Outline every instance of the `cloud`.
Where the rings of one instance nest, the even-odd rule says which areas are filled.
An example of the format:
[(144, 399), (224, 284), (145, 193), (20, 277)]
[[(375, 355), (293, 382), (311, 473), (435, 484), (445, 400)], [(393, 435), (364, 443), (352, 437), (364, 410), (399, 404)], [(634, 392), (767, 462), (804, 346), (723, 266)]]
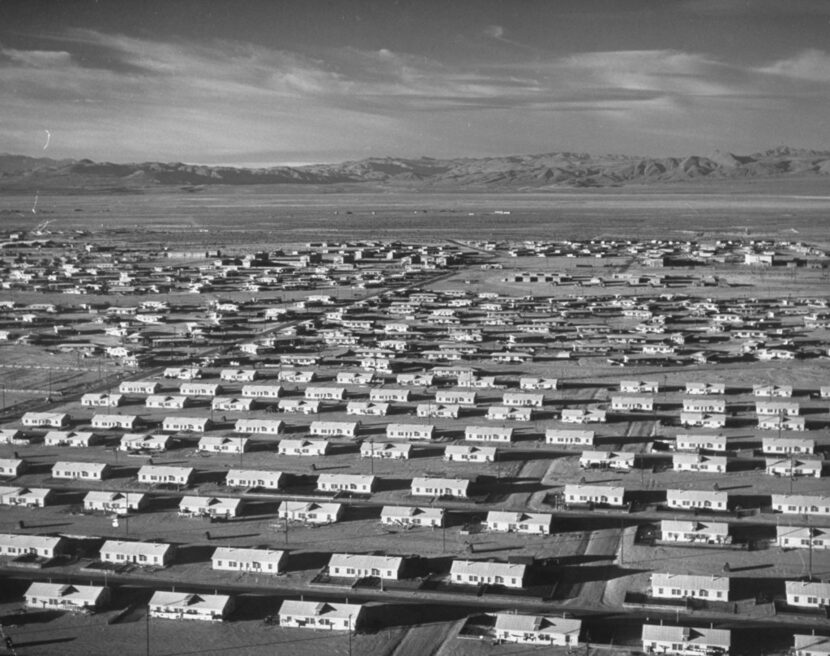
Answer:
[(795, 79), (830, 83), (830, 53), (815, 49), (808, 49), (793, 57), (775, 62), (759, 69), (761, 72)]

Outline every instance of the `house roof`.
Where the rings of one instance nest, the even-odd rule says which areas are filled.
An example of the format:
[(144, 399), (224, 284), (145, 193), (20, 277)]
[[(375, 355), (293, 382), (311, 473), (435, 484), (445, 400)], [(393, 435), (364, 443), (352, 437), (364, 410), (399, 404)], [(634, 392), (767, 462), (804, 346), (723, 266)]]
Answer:
[(186, 608), (192, 610), (196, 609), (198, 610), (223, 612), (229, 604), (231, 597), (228, 595), (220, 595), (200, 594), (181, 592), (157, 591), (153, 593), (149, 603), (152, 606), (165, 606), (169, 608)]
[(731, 644), (731, 630), (716, 629), (662, 625), (643, 624), (642, 631), (642, 641), (651, 641), (707, 645), (720, 645), (728, 648)]
[(341, 619), (346, 619), (351, 618), (352, 622), (356, 622), (363, 608), (361, 604), (354, 604), (323, 602), (293, 600), (287, 599), (282, 604), (279, 610), (279, 616), (302, 617), (323, 617)]
[(582, 623), (580, 619), (545, 616), (527, 615), (508, 613), (496, 613), (495, 631), (530, 632), (563, 635), (579, 635)]

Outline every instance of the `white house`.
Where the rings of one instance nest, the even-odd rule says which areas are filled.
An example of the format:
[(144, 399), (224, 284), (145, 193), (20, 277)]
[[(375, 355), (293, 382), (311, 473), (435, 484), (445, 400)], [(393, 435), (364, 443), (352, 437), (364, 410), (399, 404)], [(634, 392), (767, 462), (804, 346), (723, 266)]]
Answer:
[(138, 423), (138, 417), (134, 415), (123, 415), (97, 414), (92, 417), (90, 423), (93, 428), (100, 429), (111, 429), (134, 430)]
[(611, 410), (619, 412), (652, 412), (654, 409), (654, 398), (650, 396), (622, 396), (616, 395), (611, 397)]
[(396, 580), (400, 579), (404, 564), (404, 558), (397, 556), (388, 556), (382, 555), (334, 553), (330, 558), (328, 566), (329, 576), (343, 578), (357, 578), (376, 577), (386, 580)]
[(830, 516), (830, 497), (820, 495), (778, 494), (772, 494), (772, 502), (771, 506), (774, 511), (789, 514), (805, 514)]
[(51, 446), (88, 447), (98, 444), (102, 441), (101, 437), (92, 432), (76, 431), (48, 431), (44, 437), (44, 446)]
[(350, 492), (362, 494), (370, 494), (373, 490), (377, 480), (375, 476), (359, 474), (352, 474), (320, 473), (317, 479), (317, 490), (325, 492)]
[(445, 512), (443, 508), (429, 507), (405, 506), (383, 506), (381, 513), (381, 521), (384, 525), (417, 526), (439, 527), (443, 525), (444, 517)]
[(281, 550), (249, 548), (218, 547), (214, 552), (211, 558), (213, 570), (247, 572), (258, 574), (279, 574), (283, 569), (286, 552)]
[(81, 405), (85, 407), (117, 407), (121, 405), (123, 401), (123, 396), (120, 394), (96, 393), (88, 393), (81, 396)]
[(326, 455), (329, 449), (329, 442), (325, 440), (287, 439), (283, 439), (279, 442), (278, 449), (278, 455), (285, 455), (312, 456), (322, 456)]
[(722, 399), (703, 397), (699, 398), (684, 398), (682, 404), (682, 411), (692, 413), (710, 413), (725, 414), (726, 410), (726, 401)]
[(412, 449), (411, 443), (374, 442), (373, 440), (366, 440), (361, 444), (360, 451), (360, 456), (364, 457), (386, 459), (409, 459)]
[(230, 487), (251, 488), (260, 488), (274, 490), (280, 489), (283, 477), (283, 473), (278, 471), (260, 470), (230, 469), (226, 476), (225, 484)]
[(444, 418), (457, 419), (459, 415), (460, 409), (460, 405), (445, 405), (434, 403), (421, 403), (416, 406), (416, 416), (426, 418)]
[(554, 391), (558, 389), (558, 380), (554, 378), (521, 377), (519, 380), (519, 385), (520, 389), (528, 391), (539, 390), (547, 390)]
[(337, 522), (341, 517), (343, 510), (342, 504), (336, 503), (331, 503), (296, 501), (284, 501), (279, 505), (278, 517), (292, 521), (300, 521), (310, 524), (327, 524)]
[(766, 416), (758, 416), (758, 428), (764, 430), (771, 430), (804, 431), (806, 428), (806, 418), (802, 416), (791, 416), (770, 415)]
[(309, 435), (328, 437), (340, 437), (353, 438), (357, 436), (360, 425), (360, 422), (321, 421), (313, 421), (309, 428)]
[(792, 457), (783, 459), (773, 458), (765, 458), (765, 467), (767, 473), (775, 476), (798, 477), (802, 476), (819, 478), (822, 476), (823, 460), (819, 458), (798, 458)]
[(179, 394), (194, 397), (213, 397), (218, 394), (222, 393), (223, 389), (221, 385), (215, 383), (197, 382), (185, 382), (179, 385)]
[(669, 656), (728, 656), (731, 648), (731, 631), (727, 629), (722, 629), (647, 624), (642, 624), (642, 631), (641, 638), (644, 652), (648, 654), (659, 654)]
[(564, 423), (605, 423), (607, 419), (605, 410), (594, 408), (567, 408), (562, 410), (561, 415), (561, 421)]
[(443, 496), (463, 498), (467, 498), (470, 486), (470, 481), (465, 479), (435, 478), (431, 477), (417, 477), (412, 479), (411, 486), (411, 494), (421, 496)]
[(212, 424), (211, 420), (207, 417), (192, 417), (171, 416), (163, 418), (162, 430), (166, 432), (193, 432), (202, 433), (211, 428)]
[(254, 399), (245, 397), (223, 396), (216, 396), (211, 401), (211, 409), (215, 411), (230, 412), (247, 412), (251, 411), (253, 407)]
[(502, 405), (510, 407), (525, 407), (542, 408), (544, 404), (544, 394), (536, 394), (524, 392), (505, 392), (502, 397)]
[(667, 505), (670, 508), (688, 510), (699, 510), (726, 511), (728, 508), (728, 496), (726, 492), (715, 490), (698, 490), (666, 489)]
[(282, 412), (286, 413), (309, 414), (317, 414), (319, 411), (319, 401), (310, 401), (298, 399), (281, 399), (278, 403), (278, 409)]
[(830, 529), (817, 527), (806, 527), (776, 526), (776, 536), (778, 546), (784, 548), (823, 549), (830, 549)]
[(595, 437), (594, 431), (582, 430), (556, 429), (546, 429), (545, 434), (545, 440), (546, 444), (560, 446), (593, 446)]
[(203, 436), (198, 440), (197, 450), (202, 453), (213, 453), (236, 454), (244, 453), (247, 450), (249, 442), (248, 438), (240, 437), (214, 436)]
[(143, 510), (149, 505), (150, 500), (145, 494), (136, 492), (121, 492), (92, 490), (87, 493), (84, 498), (84, 510), (88, 512), (102, 511), (103, 512), (112, 512), (122, 515)]
[(352, 631), (359, 625), (363, 608), (358, 604), (290, 600), (286, 599), (282, 603), (278, 612), (280, 627), (346, 631)]
[(348, 401), (346, 409), (346, 415), (373, 416), (385, 416), (388, 414), (390, 405), (389, 403), (382, 403), (359, 401)]
[(635, 463), (636, 454), (633, 452), (624, 452), (593, 450), (583, 450), (579, 459), (579, 465), (584, 469), (608, 469), (626, 472), (631, 470)]
[(727, 418), (725, 414), (719, 413), (687, 412), (681, 411), (680, 416), (680, 424), (687, 427), (699, 427), (716, 429), (725, 427)]
[(590, 505), (623, 507), (624, 503), (624, 495), (625, 491), (623, 487), (615, 486), (608, 486), (592, 484), (566, 484), (564, 490), (564, 499), (566, 504), (570, 506)]
[(694, 395), (721, 395), (725, 394), (725, 384), (721, 383), (699, 382), (687, 382), (685, 385), (685, 390), (687, 394)]
[(471, 406), (476, 404), (476, 398), (477, 394), (475, 391), (459, 389), (450, 389), (444, 390), (440, 389), (435, 392), (435, 403), (443, 405), (460, 405)]
[(674, 448), (679, 451), (703, 451), (726, 452), (727, 448), (727, 438), (723, 435), (717, 435), (686, 433), (680, 433), (676, 436)]
[(102, 561), (117, 564), (136, 564), (144, 566), (165, 567), (172, 562), (175, 551), (173, 545), (161, 542), (146, 542), (111, 540), (106, 540), (100, 550), (100, 557)]
[(249, 398), (272, 400), (276, 400), (280, 398), (283, 389), (279, 385), (257, 384), (248, 384), (241, 387), (241, 396)]
[(40, 582), (36, 581), (31, 583), (24, 595), (25, 604), (28, 608), (70, 611), (78, 611), (93, 612), (102, 608), (109, 602), (110, 592), (108, 588), (101, 586)]
[(162, 619), (211, 621), (222, 621), (232, 612), (234, 605), (233, 598), (228, 595), (215, 595), (198, 593), (155, 591), (149, 602), (149, 613), (150, 617)]
[(446, 445), (443, 458), (446, 461), (473, 462), (494, 462), (497, 455), (497, 448), (491, 447), (468, 445)]
[(410, 389), (378, 388), (372, 388), (369, 392), (369, 400), (372, 402), (379, 403), (383, 402), (387, 403), (396, 402), (409, 402), (410, 393)]
[(251, 434), (272, 435), (279, 435), (282, 431), (285, 425), (282, 421), (274, 419), (249, 419), (239, 418), (235, 423), (234, 432)]
[(694, 544), (698, 543), (713, 544), (731, 544), (731, 537), (729, 533), (729, 525), (725, 522), (712, 522), (677, 520), (661, 520), (660, 526), (661, 540), (667, 542)]
[(755, 411), (757, 415), (770, 416), (798, 416), (800, 413), (800, 403), (792, 401), (756, 401), (755, 406)]
[(178, 512), (179, 516), (188, 517), (213, 517), (229, 519), (238, 515), (242, 508), (243, 504), (242, 499), (236, 498), (186, 495), (181, 498)]
[(26, 469), (26, 463), (24, 460), (17, 458), (0, 458), (0, 476), (7, 477), (16, 477), (23, 473)]
[(764, 437), (762, 440), (762, 451), (764, 454), (775, 455), (805, 454), (810, 455), (815, 453), (815, 440), (803, 438), (785, 437), (780, 438), (776, 437)]
[(60, 555), (67, 549), (67, 539), (60, 537), (4, 533), (0, 533), (0, 556), (17, 558), (26, 555), (31, 555), (50, 560)]
[(7, 487), (0, 487), (0, 505), (29, 507), (34, 508), (40, 508), (45, 507), (50, 499), (53, 495), (53, 491), (47, 488)]
[(626, 380), (621, 380), (619, 386), (619, 391), (625, 394), (636, 394), (645, 393), (654, 394), (659, 392), (659, 382), (654, 380), (648, 381)]
[(146, 395), (157, 394), (161, 388), (161, 384), (156, 381), (148, 380), (140, 380), (138, 381), (122, 381), (119, 386), (119, 393), (126, 395)]
[(138, 476), (138, 482), (148, 484), (164, 484), (187, 485), (191, 482), (195, 470), (191, 467), (152, 465), (144, 465), (139, 469)]
[(726, 472), (727, 466), (727, 458), (724, 456), (712, 456), (694, 453), (675, 453), (672, 457), (672, 467), (674, 471), (708, 472), (711, 473), (722, 473)]
[(546, 535), (550, 533), (552, 519), (552, 515), (547, 513), (530, 513), (519, 511), (489, 511), (486, 518), (486, 525), (488, 530), (498, 532), (512, 532), (530, 534), (541, 534)]
[(98, 480), (103, 480), (110, 473), (110, 466), (106, 463), (58, 461), (53, 466), (51, 472), (52, 478), (75, 480), (75, 479)]
[(651, 576), (650, 595), (655, 598), (668, 599), (680, 599), (691, 598), (715, 601), (725, 601), (729, 600), (730, 581), (728, 577), (718, 576), (679, 574), (653, 572)]
[(345, 388), (341, 387), (316, 387), (308, 386), (304, 392), (304, 398), (307, 400), (330, 400), (343, 401), (345, 394)]
[(753, 387), (753, 395), (759, 397), (786, 398), (792, 397), (793, 389), (792, 385), (759, 384), (755, 384)]
[(466, 426), (465, 429), (464, 439), (467, 441), (504, 443), (508, 444), (512, 442), (513, 432), (513, 427), (477, 426)]
[(255, 369), (222, 369), (220, 372), (220, 380), (230, 382), (251, 382), (259, 378), (261, 375), (259, 371)]
[(126, 433), (121, 438), (119, 442), (119, 450), (131, 452), (163, 452), (168, 449), (170, 442), (170, 436), (162, 434)]
[(514, 407), (499, 405), (489, 407), (485, 416), (487, 420), (502, 421), (507, 421), (528, 422), (532, 420), (533, 413), (533, 409), (529, 407)]
[(813, 608), (817, 609), (830, 607), (830, 583), (823, 581), (785, 581), (785, 587), (787, 604), (794, 607)]
[(497, 641), (534, 645), (548, 645), (565, 646), (571, 648), (578, 646), (582, 620), (578, 619), (553, 616), (533, 615), (500, 612), (495, 615), (494, 636)]
[(150, 408), (175, 409), (182, 409), (195, 403), (189, 396), (180, 395), (150, 394), (145, 399), (145, 407)]
[(485, 561), (456, 560), (452, 562), (450, 573), (450, 581), (455, 584), (464, 585), (502, 585), (506, 587), (518, 589), (524, 587), (524, 581), (526, 573), (526, 565)]
[(387, 439), (431, 440), (435, 437), (435, 429), (434, 425), (428, 424), (387, 424), (386, 429), (386, 435)]
[(791, 654), (794, 656), (830, 656), (830, 637), (820, 635), (812, 634), (793, 634), (794, 645)]
[(51, 412), (26, 412), (21, 419), (22, 425), (26, 427), (36, 427), (65, 428), (69, 423), (70, 417), (67, 413)]

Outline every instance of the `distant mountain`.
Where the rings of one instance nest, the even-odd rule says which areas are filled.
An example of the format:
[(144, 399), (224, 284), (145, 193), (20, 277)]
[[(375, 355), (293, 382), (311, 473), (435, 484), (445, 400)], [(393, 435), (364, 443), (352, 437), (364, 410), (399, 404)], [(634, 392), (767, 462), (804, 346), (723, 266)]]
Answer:
[(372, 158), (341, 163), (291, 167), (247, 168), (151, 162), (126, 164), (80, 160), (57, 160), (0, 154), (0, 190), (59, 189), (77, 191), (138, 191), (149, 188), (177, 187), (193, 191), (208, 185), (360, 185), (377, 188), (452, 190), (540, 190), (564, 187), (598, 187), (685, 182), (704, 179), (761, 178), (795, 176), (825, 176), (830, 174), (830, 152), (779, 147), (750, 155), (738, 155), (717, 151), (707, 156), (653, 158), (618, 155), (593, 155), (569, 152), (501, 157), (441, 159)]

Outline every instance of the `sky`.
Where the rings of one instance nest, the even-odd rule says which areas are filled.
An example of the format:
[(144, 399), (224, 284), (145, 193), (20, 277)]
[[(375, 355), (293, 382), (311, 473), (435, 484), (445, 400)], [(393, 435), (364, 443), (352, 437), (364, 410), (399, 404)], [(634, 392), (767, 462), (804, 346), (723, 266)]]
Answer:
[(614, 153), (653, 156), (707, 155), (716, 150), (745, 154), (782, 146), (830, 149), (830, 2), (821, 0), (143, 0), (0, 0), (0, 153), (119, 162), (162, 161), (258, 166), (335, 162), (373, 157), (475, 157), (556, 152)]

